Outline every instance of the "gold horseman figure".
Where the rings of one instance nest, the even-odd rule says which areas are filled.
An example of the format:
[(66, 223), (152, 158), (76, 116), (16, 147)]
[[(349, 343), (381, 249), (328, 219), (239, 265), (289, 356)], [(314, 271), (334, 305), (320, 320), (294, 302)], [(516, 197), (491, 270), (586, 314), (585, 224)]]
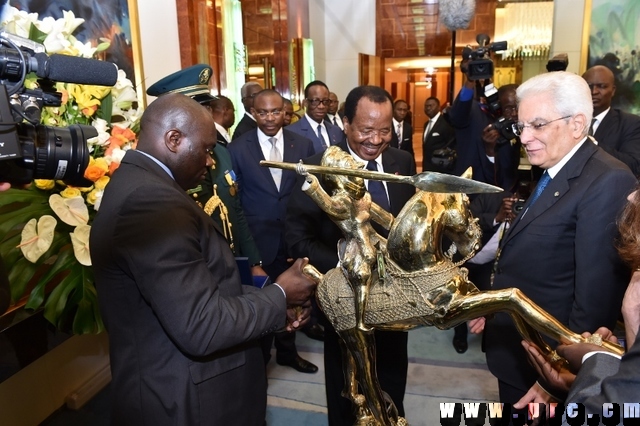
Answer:
[[(536, 305), (517, 289), (480, 292), (467, 278), (467, 270), (459, 266), (475, 254), (480, 245), (481, 230), (469, 210), (469, 201), (464, 193), (497, 192), (498, 188), (471, 180), (470, 168), (462, 177), (426, 172), (412, 177), (391, 175), (364, 170), (349, 154), (332, 145), (324, 153), (321, 166), (263, 161), (263, 166), (293, 169), (305, 177), (304, 191), (326, 212), (342, 231), (345, 238), (339, 242), (338, 250), (340, 265), (323, 275), (308, 264), (304, 271), (319, 283), (316, 294), (319, 305), (343, 340), (345, 384), (343, 395), (351, 400), (357, 409), (357, 425), (407, 425), (406, 419), (399, 417), (391, 398), (380, 388), (375, 369), (375, 343), (373, 329), (392, 330), (405, 330), (424, 325), (448, 329), (468, 320), (501, 311), (508, 312), (513, 318), (523, 338), (536, 345), (542, 352), (562, 361), (541, 337), (540, 332), (564, 344), (592, 341), (572, 332)], [(419, 189), (395, 218), (372, 201), (362, 178), (412, 183)], [(387, 240), (377, 233), (371, 225), (371, 219), (390, 231)], [(322, 173), (331, 194), (326, 193), (316, 177), (308, 173)], [(602, 345), (622, 355), (623, 349), (607, 341), (597, 341)], [(446, 254), (442, 249), (443, 235), (454, 243)], [(456, 251), (463, 257), (455, 263), (452, 258)]]

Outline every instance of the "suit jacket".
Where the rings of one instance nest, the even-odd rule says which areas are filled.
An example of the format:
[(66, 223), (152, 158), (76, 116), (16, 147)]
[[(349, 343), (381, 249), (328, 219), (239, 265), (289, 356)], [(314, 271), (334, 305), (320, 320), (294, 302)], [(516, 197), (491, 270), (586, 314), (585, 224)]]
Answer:
[[(278, 254), (285, 253), (284, 233), (287, 204), (289, 197), (296, 181), (296, 172), (283, 169), (280, 191), (276, 186), (269, 169), (259, 165), (259, 161), (265, 159), (259, 144), (257, 130), (247, 133), (229, 145), (234, 170), (236, 173), (241, 203), (248, 223), (264, 264), (268, 265), (272, 263)], [(300, 160), (308, 157), (313, 154), (312, 142), (283, 127), (284, 148), (283, 157), (284, 162), (296, 163)]]
[(636, 115), (624, 112), (618, 109), (611, 108), (597, 128), (594, 136), (600, 146), (607, 152), (626, 164), (636, 176), (640, 176), (640, 117)]
[(457, 159), (453, 174), (459, 176), (469, 167), (473, 167), (473, 179), (502, 187), (506, 191), (514, 191), (517, 180), (520, 148), (520, 143), (513, 145), (506, 143), (496, 145), (495, 163), (491, 163), (486, 155), (482, 135), (484, 128), (496, 120), (489, 113), (482, 110), (479, 103), (472, 99), (465, 101), (461, 100), (459, 93), (448, 112), (449, 122), (454, 127), (457, 150)]
[[(290, 124), (287, 128), (288, 130), (297, 134), (311, 141), (313, 145), (313, 153), (319, 153), (324, 151), (323, 145), (324, 141), (321, 141), (317, 134), (317, 124), (313, 129), (305, 115), (303, 117), (294, 123)], [(324, 119), (324, 124), (330, 139), (330, 145), (335, 145), (345, 140), (345, 134), (341, 129), (325, 120)]]
[[(235, 256), (247, 257), (251, 266), (261, 261), (260, 253), (256, 245), (243, 212), (237, 189), (231, 156), (227, 148), (219, 142), (214, 149), (214, 165), (209, 170), (204, 180), (200, 185), (189, 192), (192, 197), (203, 208), (214, 194), (214, 185), (217, 186), (216, 193), (226, 208), (231, 228), (231, 239), (228, 239), (229, 243), (233, 243), (232, 250)], [(212, 219), (216, 222), (219, 228), (223, 230), (223, 224), (220, 215), (220, 208), (216, 208), (211, 215)], [(225, 139), (218, 133), (218, 139)]]
[[(523, 291), (531, 300), (573, 331), (579, 333), (603, 326), (613, 328), (620, 312), (622, 297), (630, 276), (629, 271), (619, 259), (614, 243), (617, 234), (616, 219), (626, 201), (626, 197), (635, 187), (636, 179), (626, 166), (587, 140), (549, 183), (534, 205), (527, 210), (530, 199), (501, 241), (501, 254), (498, 261), (493, 286), (494, 290), (516, 287)], [(528, 390), (537, 378), (520, 343), (521, 339), (507, 313), (498, 313), (485, 325), (485, 339), (488, 366), (492, 373), (501, 380), (524, 391)]]
[[(344, 236), (340, 230), (312, 199), (301, 190), (304, 178), (300, 177), (291, 195), (287, 212), (286, 241), (292, 257), (305, 256), (310, 259), (310, 263), (324, 273), (338, 264), (337, 241)], [(376, 348), (376, 368), (381, 387), (393, 400), (400, 414), (404, 415), (403, 399), (405, 392), (408, 365), (407, 344), (407, 332), (375, 330)], [(329, 424), (334, 425), (349, 426), (354, 424), (353, 408), (349, 400), (340, 396), (344, 386), (344, 377), (339, 338), (335, 331), (325, 318), (321, 316), (325, 329), (324, 354), (325, 378)], [(415, 163), (409, 153), (393, 148), (389, 148), (382, 153), (382, 161), (385, 172), (406, 175), (415, 175)], [(387, 188), (392, 214), (397, 215), (405, 204), (415, 193), (415, 189), (412, 185), (388, 183)], [(317, 154), (304, 161), (308, 164), (320, 164), (322, 154)], [(346, 140), (339, 145), (343, 150), (348, 151)]]
[[(594, 354), (585, 361), (581, 367), (574, 383), (571, 388), (566, 402), (582, 403), (585, 407), (586, 414), (597, 414), (602, 415), (603, 404), (615, 402), (622, 408), (622, 403), (638, 403), (640, 399), (640, 339), (636, 339), (635, 343), (621, 359), (605, 354)], [(563, 425), (568, 425), (565, 418)]]
[(392, 147), (401, 149), (409, 152), (414, 157), (413, 142), (413, 129), (411, 125), (404, 119), (402, 127), (402, 142), (400, 145), (397, 137), (396, 129), (392, 129), (392, 137), (390, 145)]
[(257, 128), (257, 124), (255, 120), (246, 113), (245, 113), (235, 129), (232, 137), (232, 141), (233, 141), (248, 131), (252, 130)]
[(446, 120), (443, 114), (440, 115), (427, 136), (424, 135), (429, 122), (425, 123), (422, 133), (423, 149), (423, 171), (433, 171), (443, 173), (453, 173), (455, 165), (451, 168), (444, 168), (432, 163), (433, 151), (447, 147), (456, 149), (456, 144), (455, 131)]
[[(307, 256), (311, 263), (323, 273), (336, 266), (338, 261), (336, 243), (342, 236), (342, 232), (309, 196), (302, 191), (303, 178), (299, 178), (298, 184), (294, 187), (287, 211), (286, 239), (290, 254), (295, 257), (300, 256)], [(405, 175), (413, 175), (416, 171), (414, 162), (408, 153), (394, 148), (389, 148), (382, 153), (382, 163), (386, 173)], [(394, 216), (398, 214), (404, 205), (415, 193), (415, 187), (405, 184), (387, 183), (387, 192), (389, 197), (391, 212)], [(308, 164), (320, 165), (322, 152), (304, 161)], [(342, 149), (348, 152), (347, 141), (338, 144)]]
[(229, 144), (222, 134), (218, 131), (216, 133), (216, 141), (217, 145), (221, 145), (225, 147)]
[(285, 324), (286, 301), (277, 287), (260, 290), (241, 284), (234, 256), (214, 223), (157, 163), (133, 149), (127, 152), (105, 191), (100, 210), (93, 223), (90, 239), (90, 247), (99, 305), (109, 334), (112, 378), (112, 402), (111, 423), (117, 425), (194, 425), (263, 424), (266, 410), (266, 390), (265, 367), (258, 339)]

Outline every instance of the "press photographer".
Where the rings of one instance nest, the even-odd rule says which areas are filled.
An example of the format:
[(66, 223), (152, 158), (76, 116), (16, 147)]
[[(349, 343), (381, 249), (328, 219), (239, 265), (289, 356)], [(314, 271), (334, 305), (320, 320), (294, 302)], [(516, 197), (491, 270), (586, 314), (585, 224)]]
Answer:
[[(115, 65), (107, 62), (63, 55), (47, 55), (32, 41), (2, 32), (0, 38), (0, 183), (0, 189), (8, 189), (6, 185), (26, 185), (34, 179), (56, 179), (74, 186), (88, 186), (92, 184), (84, 178), (84, 172), (89, 162), (88, 139), (97, 136), (97, 129), (87, 125), (72, 125), (67, 128), (39, 125), (43, 106), (61, 106), (61, 95), (53, 90), (54, 80), (82, 84), (113, 86), (117, 80), (117, 69)], [(29, 90), (23, 86), (28, 73), (34, 73), (38, 78), (39, 89)]]

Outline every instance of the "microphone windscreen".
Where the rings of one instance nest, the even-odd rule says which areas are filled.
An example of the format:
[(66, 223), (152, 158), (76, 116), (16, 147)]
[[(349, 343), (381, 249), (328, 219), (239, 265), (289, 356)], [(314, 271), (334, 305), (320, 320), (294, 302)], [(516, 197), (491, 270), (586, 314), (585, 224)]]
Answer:
[(440, 20), (449, 30), (454, 31), (468, 28), (469, 24), (475, 13), (475, 0), (441, 0), (439, 4), (439, 12)]
[(82, 84), (109, 86), (113, 86), (117, 83), (118, 71), (116, 65), (106, 61), (71, 56), (67, 55), (53, 54), (47, 59), (46, 73), (45, 77), (55, 81)]

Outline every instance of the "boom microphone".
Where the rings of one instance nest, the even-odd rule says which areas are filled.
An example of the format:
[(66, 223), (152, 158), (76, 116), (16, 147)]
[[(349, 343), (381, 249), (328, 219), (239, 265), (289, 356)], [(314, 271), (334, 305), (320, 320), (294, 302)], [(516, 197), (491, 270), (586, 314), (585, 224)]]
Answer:
[(57, 81), (81, 84), (108, 86), (113, 86), (117, 83), (118, 73), (116, 65), (106, 61), (56, 54), (49, 56), (43, 53), (39, 53), (35, 55), (37, 63), (36, 75), (41, 78), (46, 78)]
[(468, 28), (469, 24), (475, 13), (475, 0), (447, 0), (439, 2), (439, 13), (441, 22), (451, 31)]

